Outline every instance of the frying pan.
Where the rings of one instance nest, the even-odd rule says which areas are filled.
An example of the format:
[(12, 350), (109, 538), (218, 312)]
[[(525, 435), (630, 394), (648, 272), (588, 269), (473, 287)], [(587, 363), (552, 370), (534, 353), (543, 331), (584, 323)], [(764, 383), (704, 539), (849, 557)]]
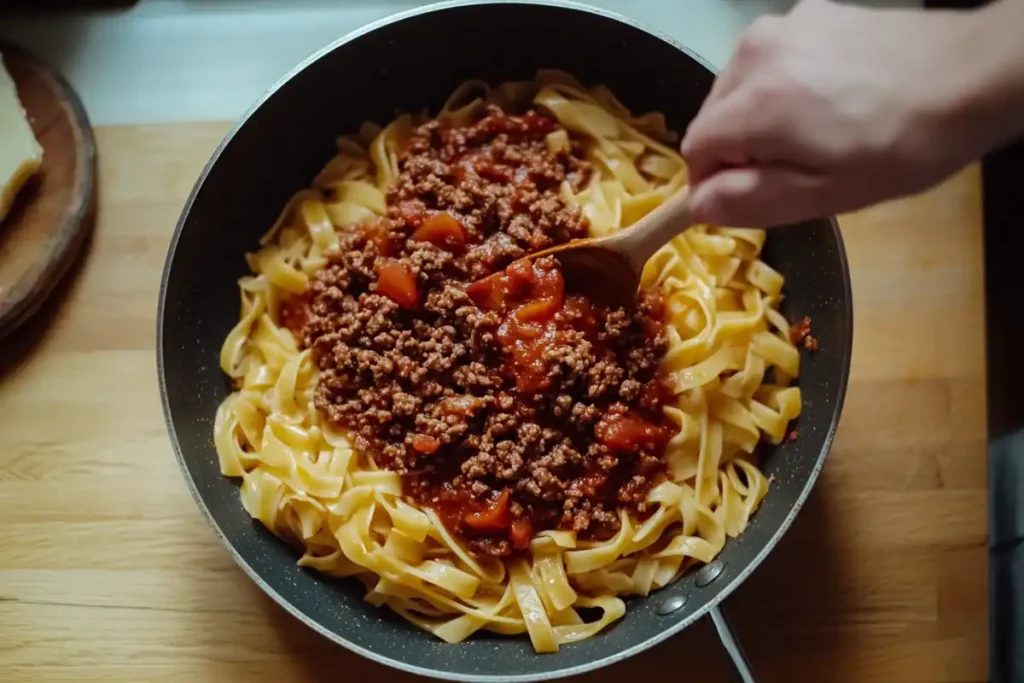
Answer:
[(240, 314), (236, 280), (247, 271), (243, 253), (252, 249), (294, 191), (303, 188), (332, 155), (337, 134), (356, 130), (363, 120), (388, 121), (399, 111), (437, 110), (451, 91), (466, 78), (481, 78), (493, 83), (531, 78), (538, 68), (566, 69), (587, 84), (605, 83), (634, 111), (662, 110), (673, 129), (683, 131), (698, 110), (714, 79), (710, 67), (687, 49), (623, 17), (567, 2), (443, 3), (385, 19), (341, 39), (307, 59), (265, 95), (217, 149), (198, 180), (179, 221), (167, 257), (159, 300), (157, 358), (164, 411), (171, 439), (191, 491), (230, 552), (252, 580), (295, 617), (333, 641), (374, 660), (412, 673), (463, 681), (522, 681), (561, 678), (611, 664), (663, 641), (710, 614), (741, 680), (754, 680), (719, 604), (756, 568), (786, 531), (812, 488), (832, 442), (846, 387), (851, 353), (852, 307), (848, 268), (836, 222), (821, 220), (772, 231), (764, 259), (786, 276), (786, 316), (810, 316), (821, 350), (804, 358), (800, 383), (804, 402), (797, 442), (764, 451), (763, 470), (775, 480), (746, 532), (729, 541), (718, 559), (646, 598), (630, 599), (625, 618), (597, 636), (547, 655), (534, 655), (528, 639), (481, 635), (459, 645), (447, 645), (388, 611), (365, 603), (360, 582), (330, 579), (296, 566), (296, 554), (250, 518), (240, 504), (237, 484), (221, 475), (212, 440), (214, 411), (230, 389), (217, 364), (220, 345)]

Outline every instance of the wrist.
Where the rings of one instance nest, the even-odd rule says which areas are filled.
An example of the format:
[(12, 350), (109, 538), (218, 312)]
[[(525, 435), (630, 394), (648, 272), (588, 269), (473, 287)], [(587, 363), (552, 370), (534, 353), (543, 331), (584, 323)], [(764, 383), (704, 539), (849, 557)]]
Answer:
[(979, 155), (1019, 135), (1024, 129), (1024, 44), (1019, 35), (1020, 27), (1024, 25), (1024, 0), (999, 0), (993, 4), (957, 18), (964, 26), (950, 47), (947, 57), (959, 63), (953, 70), (960, 78), (951, 91), (956, 100), (950, 110), (953, 114), (951, 123), (961, 132), (967, 133), (975, 154)]

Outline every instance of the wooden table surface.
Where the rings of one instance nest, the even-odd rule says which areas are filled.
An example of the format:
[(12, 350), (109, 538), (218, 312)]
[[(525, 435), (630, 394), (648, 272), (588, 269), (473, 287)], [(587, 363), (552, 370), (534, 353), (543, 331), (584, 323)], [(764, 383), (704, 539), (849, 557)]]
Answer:
[[(368, 662), (320, 638), (263, 596), (228, 556), (191, 499), (168, 442), (158, 396), (154, 348), (156, 298), (166, 248), (187, 192), (227, 127), (226, 123), (98, 128), (100, 192), (97, 231), (76, 274), (38, 321), (0, 345), (0, 680), (24, 682), (90, 681), (107, 683), (366, 680), (403, 681), (412, 678)], [(983, 288), (979, 172), (972, 167), (927, 195), (874, 208), (842, 219), (852, 269), (856, 318), (853, 369), (840, 432), (818, 487), (786, 539), (728, 604), (745, 647), (763, 681), (921, 681), (980, 682), (987, 679), (986, 534)], [(645, 681), (720, 681), (728, 677), (709, 629), (701, 623), (659, 648), (584, 680), (613, 682), (642, 671)]]

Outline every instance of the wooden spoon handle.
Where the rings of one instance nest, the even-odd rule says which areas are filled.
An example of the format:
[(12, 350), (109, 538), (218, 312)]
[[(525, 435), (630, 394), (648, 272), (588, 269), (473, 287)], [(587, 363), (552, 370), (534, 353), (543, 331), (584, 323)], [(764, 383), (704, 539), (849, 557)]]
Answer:
[(693, 225), (688, 203), (688, 187), (684, 187), (672, 195), (663, 203), (627, 230), (621, 233), (619, 248), (630, 253), (631, 260), (641, 267), (654, 253), (673, 238)]

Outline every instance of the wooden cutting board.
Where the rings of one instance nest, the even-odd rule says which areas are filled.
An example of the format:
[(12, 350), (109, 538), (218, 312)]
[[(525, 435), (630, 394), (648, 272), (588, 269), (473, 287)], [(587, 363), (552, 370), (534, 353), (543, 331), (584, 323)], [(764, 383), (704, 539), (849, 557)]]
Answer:
[(48, 66), (27, 52), (6, 44), (0, 44), (3, 63), (17, 86), (18, 95), (36, 138), (43, 150), (43, 161), (40, 169), (20, 190), (10, 211), (0, 224), (0, 340), (37, 311), (68, 271), (93, 228), (95, 158), (96, 152), (92, 130), (81, 103), (69, 84)]
[[(83, 269), (63, 295), (0, 349), (0, 680), (24, 683), (299, 682), (365, 680), (393, 683), (416, 680), (361, 659), (313, 633), (266, 598), (230, 559), (187, 491), (166, 435), (157, 389), (154, 348), (156, 299), (165, 252), (180, 209), (205, 161), (228, 128), (225, 123), (98, 128), (100, 194), (96, 236)], [(855, 306), (854, 354), (849, 391), (837, 439), (816, 490), (787, 537), (726, 605), (758, 674), (767, 683), (874, 681), (967, 683), (987, 681), (986, 530), (982, 235), (978, 169), (971, 168), (924, 196), (884, 205), (841, 219), (852, 269)], [(700, 623), (671, 641), (611, 669), (585, 676), (586, 682), (703, 683), (729, 680), (710, 629)]]

